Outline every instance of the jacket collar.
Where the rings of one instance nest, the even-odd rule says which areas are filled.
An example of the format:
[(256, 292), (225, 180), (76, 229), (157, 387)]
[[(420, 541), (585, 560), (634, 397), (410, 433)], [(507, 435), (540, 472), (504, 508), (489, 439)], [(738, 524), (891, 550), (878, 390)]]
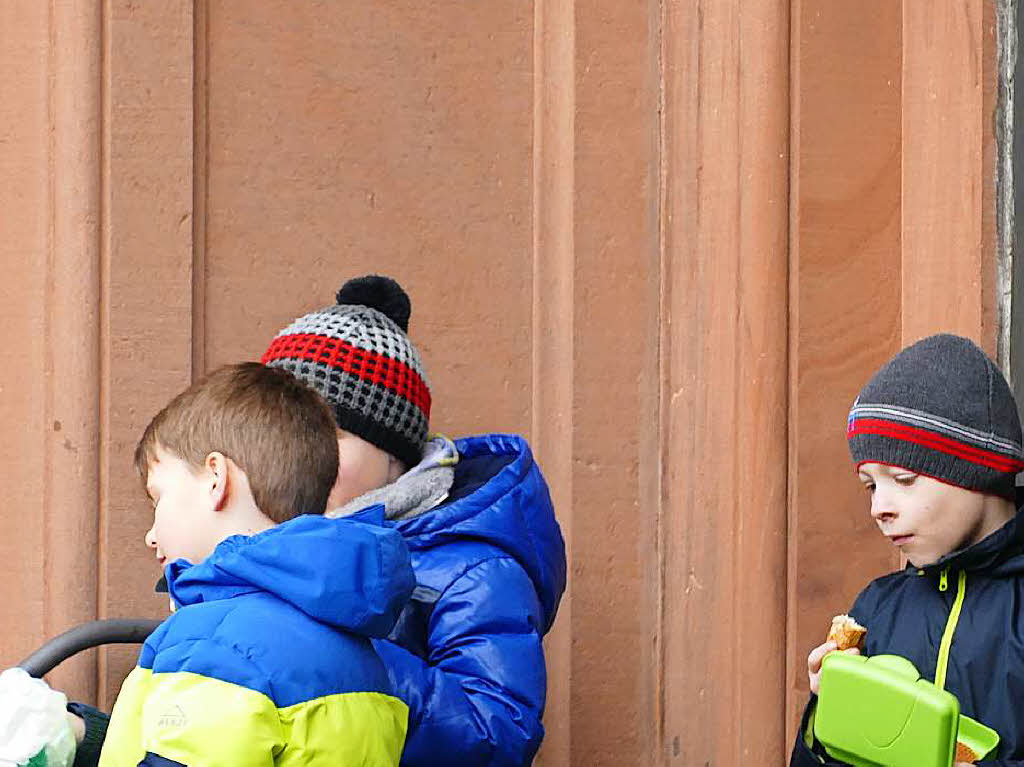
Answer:
[(1024, 571), (1024, 515), (1019, 505), (1017, 514), (1003, 526), (976, 544), (950, 553), (942, 557), (934, 563), (921, 568), (917, 568), (908, 563), (907, 569), (925, 575), (937, 577), (944, 570), (948, 571), (987, 572), (995, 575), (1004, 572)]

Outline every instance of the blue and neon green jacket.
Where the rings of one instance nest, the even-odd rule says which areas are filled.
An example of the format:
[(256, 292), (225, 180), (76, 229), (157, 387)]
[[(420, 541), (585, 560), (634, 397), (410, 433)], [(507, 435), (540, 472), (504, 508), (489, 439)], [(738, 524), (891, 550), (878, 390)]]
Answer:
[(101, 767), (158, 766), (222, 767), (362, 765), (397, 765), (406, 733), (408, 707), (392, 694), (387, 673), (368, 639), (387, 635), (415, 585), (407, 548), (396, 531), (364, 521), (302, 516), (253, 537), (235, 536), (224, 541), (204, 563), (193, 566), (181, 559), (167, 567), (168, 586), (177, 610), (146, 640), (138, 664), (124, 683), (115, 705), (100, 761)]
[[(873, 581), (858, 597), (849, 613), (868, 629), (864, 651), (865, 655), (894, 654), (909, 659), (924, 677), (956, 695), (963, 713), (998, 731), (1000, 738), (997, 756), (976, 763), (990, 767), (1024, 767), (1024, 515), (1019, 512), (1010, 522), (975, 545), (942, 557), (938, 562), (918, 570), (912, 566)], [(807, 728), (816, 701), (812, 697), (791, 756), (790, 767), (812, 767), (841, 764), (822, 755), (819, 743), (808, 744)]]

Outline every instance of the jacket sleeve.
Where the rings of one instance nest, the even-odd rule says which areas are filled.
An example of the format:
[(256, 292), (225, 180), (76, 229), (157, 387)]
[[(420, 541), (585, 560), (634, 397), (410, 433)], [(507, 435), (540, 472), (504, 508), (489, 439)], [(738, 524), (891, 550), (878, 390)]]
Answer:
[(170, 663), (157, 654), (153, 670), (137, 667), (125, 682), (115, 704), (100, 760), (100, 767), (172, 767), (179, 765), (214, 767), (272, 767), (275, 757), (283, 748), (285, 740), (277, 707), (272, 699), (259, 690), (267, 689), (266, 675), (234, 648), (218, 641), (207, 639), (175, 645)]
[(397, 694), (410, 706), (410, 726), (402, 763), (421, 767), (457, 764), (461, 767), (517, 767), (530, 764), (544, 736), (541, 721), (546, 692), (546, 674), (541, 635), (543, 623), (539, 602), (531, 580), (519, 565), (510, 558), (495, 558), (477, 564), (452, 583), (438, 599), (428, 622), (427, 655), (424, 659), (386, 640), (374, 644), (397, 686)]
[[(812, 694), (799, 727), (790, 762), (790, 767), (806, 767), (826, 765), (842, 765), (846, 763), (831, 760), (809, 732), (817, 702), (817, 696)], [(873, 584), (869, 584), (865, 589), (860, 592), (849, 612), (859, 623), (870, 627), (876, 606), (877, 596)]]
[(81, 718), (85, 725), (85, 735), (83, 741), (77, 745), (73, 767), (97, 767), (101, 750), (104, 742), (109, 721), (109, 715), (95, 708), (81, 703), (73, 702), (68, 704), (67, 710)]

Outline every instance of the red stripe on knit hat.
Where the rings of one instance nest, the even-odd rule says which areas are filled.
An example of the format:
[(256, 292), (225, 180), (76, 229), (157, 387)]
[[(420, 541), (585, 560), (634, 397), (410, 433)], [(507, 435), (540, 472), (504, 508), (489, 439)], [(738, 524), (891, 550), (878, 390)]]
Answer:
[(276, 337), (261, 359), (263, 364), (282, 359), (298, 359), (326, 365), (344, 371), (376, 385), (382, 385), (397, 395), (411, 401), (429, 419), (431, 400), (429, 389), (418, 372), (400, 360), (355, 346), (348, 342), (316, 334), (290, 334)]
[(1010, 458), (1001, 454), (981, 449), (937, 434), (932, 432), (898, 423), (876, 419), (856, 419), (853, 423), (853, 427), (848, 433), (849, 438), (859, 434), (868, 434), (884, 436), (921, 445), (1001, 472), (1016, 473), (1024, 470), (1024, 460)]

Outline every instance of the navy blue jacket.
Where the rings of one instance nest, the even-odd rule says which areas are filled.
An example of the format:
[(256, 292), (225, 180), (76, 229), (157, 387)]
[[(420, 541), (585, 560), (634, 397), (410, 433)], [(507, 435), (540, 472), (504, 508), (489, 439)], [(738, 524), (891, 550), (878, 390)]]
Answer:
[[(924, 678), (934, 682), (941, 643), (958, 591), (962, 591), (962, 605), (949, 648), (945, 688), (959, 699), (962, 713), (995, 729), (1001, 735), (997, 756), (976, 763), (993, 767), (1024, 767), (1024, 515), (1020, 514), (978, 544), (951, 554), (920, 570), (911, 566), (873, 581), (857, 598), (850, 614), (868, 629), (864, 651), (865, 655), (894, 654), (911, 660)], [(806, 715), (789, 764), (798, 767), (823, 764), (803, 741)]]
[(542, 717), (547, 690), (542, 638), (553, 622), (566, 579), (565, 548), (546, 485), (526, 442), (516, 435), (493, 434), (455, 441), (460, 456), (452, 490), (445, 502), (424, 514), (395, 522), (410, 551), (417, 587), (389, 639), (373, 641), (400, 698), (410, 706), (409, 730), (401, 764), (408, 766), (517, 767), (530, 764), (543, 738)]

